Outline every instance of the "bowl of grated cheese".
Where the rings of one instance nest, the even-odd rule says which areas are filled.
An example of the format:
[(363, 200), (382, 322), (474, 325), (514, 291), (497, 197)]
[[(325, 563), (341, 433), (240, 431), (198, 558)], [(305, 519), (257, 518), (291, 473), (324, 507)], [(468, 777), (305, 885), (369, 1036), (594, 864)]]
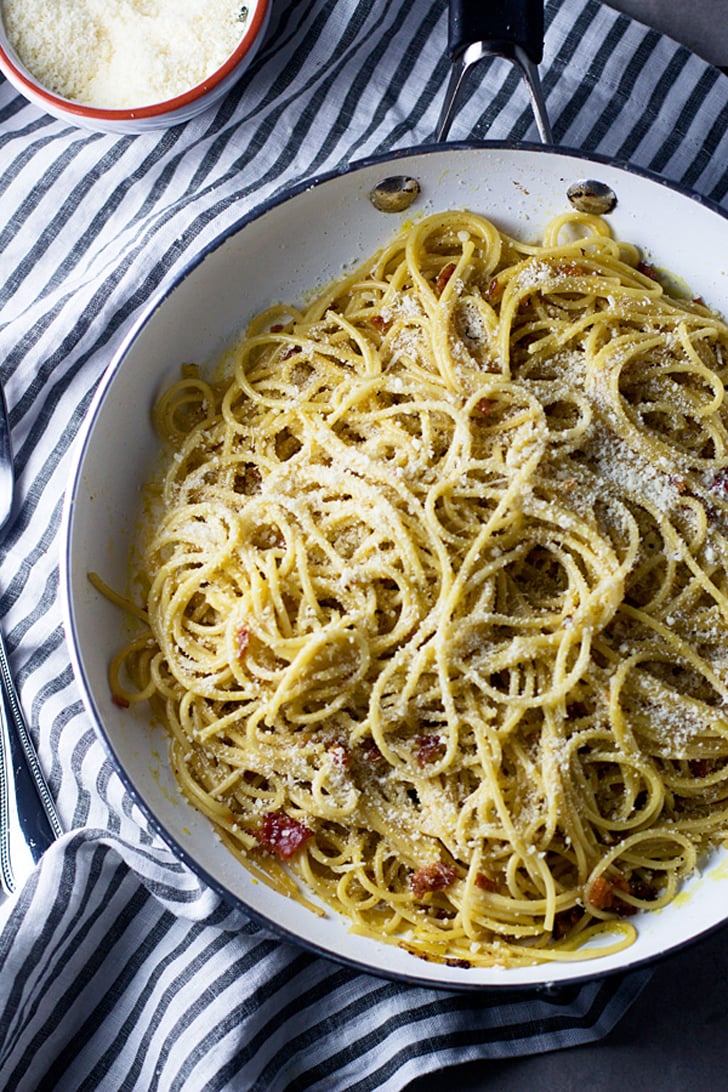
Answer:
[(91, 130), (130, 134), (169, 127), (186, 121), (210, 107), (229, 91), (250, 63), (264, 35), (270, 12), (270, 0), (188, 0), (181, 6), (174, 0), (81, 0), (73, 5), (53, 0), (0, 0), (0, 71), (30, 102), (57, 118)]

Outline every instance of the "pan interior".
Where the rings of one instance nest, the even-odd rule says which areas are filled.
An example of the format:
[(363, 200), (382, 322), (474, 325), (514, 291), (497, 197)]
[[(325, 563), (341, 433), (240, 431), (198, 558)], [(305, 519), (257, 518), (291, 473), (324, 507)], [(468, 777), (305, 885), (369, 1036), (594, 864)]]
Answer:
[[(67, 632), (75, 671), (90, 715), (122, 777), (149, 820), (187, 865), (221, 892), (303, 944), (372, 972), (450, 988), (534, 986), (593, 977), (646, 962), (712, 929), (725, 918), (728, 863), (720, 853), (667, 910), (639, 918), (637, 942), (628, 950), (600, 960), (503, 970), (450, 967), (422, 961), (399, 948), (352, 935), (334, 915), (322, 919), (252, 879), (216, 840), (208, 823), (183, 800), (165, 760), (166, 736), (144, 711), (119, 710), (110, 700), (106, 666), (126, 635), (118, 610), (94, 592), (86, 573), (97, 570), (112, 587), (128, 586), (128, 553), (139, 522), (139, 489), (157, 463), (158, 444), (148, 411), (162, 388), (176, 377), (181, 362), (213, 362), (251, 316), (274, 302), (301, 300), (332, 281), (384, 244), (409, 219), (448, 208), (469, 208), (490, 218), (502, 231), (535, 242), (549, 218), (568, 209), (567, 189), (578, 180), (595, 179), (616, 193), (617, 203), (609, 218), (617, 237), (639, 244), (647, 259), (679, 276), (692, 293), (726, 314), (728, 307), (728, 221), (714, 209), (653, 179), (614, 164), (590, 161), (576, 155), (526, 148), (452, 146), (398, 156), (396, 163), (378, 160), (305, 188), (227, 233), (153, 305), (110, 367), (88, 415), (66, 501), (62, 570)], [(368, 199), (372, 189), (393, 173), (417, 178), (421, 192), (408, 209), (393, 213), (380, 213)], [(128, 421), (135, 421), (134, 444), (129, 443)]]

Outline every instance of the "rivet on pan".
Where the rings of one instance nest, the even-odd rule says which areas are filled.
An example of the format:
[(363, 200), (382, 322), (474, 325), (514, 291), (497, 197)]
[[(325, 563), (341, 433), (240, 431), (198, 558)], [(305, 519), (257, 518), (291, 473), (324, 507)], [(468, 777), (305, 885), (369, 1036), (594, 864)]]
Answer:
[(389, 213), (403, 212), (410, 206), (420, 193), (420, 185), (416, 178), (404, 176), (393, 176), (384, 179), (370, 191), (369, 197), (372, 204), (379, 211)]
[(578, 211), (598, 215), (604, 215), (612, 212), (617, 203), (617, 197), (613, 190), (605, 184), (595, 180), (583, 180), (572, 184), (567, 191), (567, 196), (570, 202)]

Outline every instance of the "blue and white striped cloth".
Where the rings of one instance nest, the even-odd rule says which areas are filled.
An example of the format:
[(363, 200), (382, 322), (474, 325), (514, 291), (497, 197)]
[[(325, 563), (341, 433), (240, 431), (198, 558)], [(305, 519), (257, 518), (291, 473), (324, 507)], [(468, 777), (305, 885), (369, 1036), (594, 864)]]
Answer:
[[(57, 572), (59, 523), (72, 443), (99, 377), (150, 294), (173, 280), (180, 267), (244, 212), (288, 185), (364, 156), (424, 142), (435, 129), (448, 75), (446, 5), (440, 0), (369, 2), (365, 0), (279, 0), (264, 44), (248, 72), (218, 108), (176, 129), (129, 138), (89, 133), (47, 117), (0, 81), (0, 372), (10, 410), (19, 486), (12, 524), (0, 552), (0, 610), (25, 711), (67, 833), (50, 849), (23, 890), (0, 907), (0, 1088), (18, 1090), (261, 1090), (398, 1090), (431, 1070), (468, 1061), (551, 1050), (600, 1038), (609, 1031), (643, 987), (645, 971), (548, 993), (453, 994), (369, 977), (299, 950), (232, 910), (181, 866), (152, 832), (117, 777), (81, 705), (62, 631)], [(728, 205), (728, 79), (682, 47), (594, 0), (547, 0), (543, 82), (557, 142), (641, 164)], [(510, 67), (496, 60), (479, 65), (453, 128), (452, 137), (537, 138), (523, 91)]]

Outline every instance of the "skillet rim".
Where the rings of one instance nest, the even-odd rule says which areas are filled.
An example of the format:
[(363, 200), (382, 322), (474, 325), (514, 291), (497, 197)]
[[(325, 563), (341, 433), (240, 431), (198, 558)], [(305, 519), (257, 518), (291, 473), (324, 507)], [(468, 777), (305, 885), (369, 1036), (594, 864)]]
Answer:
[(544, 994), (558, 1001), (560, 994), (594, 981), (629, 975), (664, 962), (728, 926), (728, 916), (662, 951), (600, 971), (598, 958), (573, 964), (579, 972), (539, 983), (507, 982), (507, 969), (502, 970), (503, 983), (453, 982), (374, 967), (353, 957), (335, 952), (301, 936), (254, 908), (215, 879), (167, 829), (147, 805), (115, 751), (81, 664), (70, 579), (73, 512), (92, 429), (114, 378), (139, 335), (160, 306), (207, 257), (252, 222), (300, 195), (328, 182), (376, 166), (398, 166), (417, 156), (478, 151), (561, 156), (635, 175), (679, 195), (728, 221), (728, 212), (718, 202), (679, 182), (664, 178), (649, 169), (599, 153), (587, 153), (580, 149), (539, 143), (501, 140), (462, 140), (412, 146), (367, 156), (278, 190), (215, 234), (213, 238), (184, 262), (169, 283), (154, 292), (122, 340), (102, 374), (80, 428), (64, 498), (59, 559), (63, 621), (73, 673), (96, 734), (129, 795), (175, 859), (220, 896), (224, 903), (291, 944), (358, 972), (391, 981), (453, 993)]

